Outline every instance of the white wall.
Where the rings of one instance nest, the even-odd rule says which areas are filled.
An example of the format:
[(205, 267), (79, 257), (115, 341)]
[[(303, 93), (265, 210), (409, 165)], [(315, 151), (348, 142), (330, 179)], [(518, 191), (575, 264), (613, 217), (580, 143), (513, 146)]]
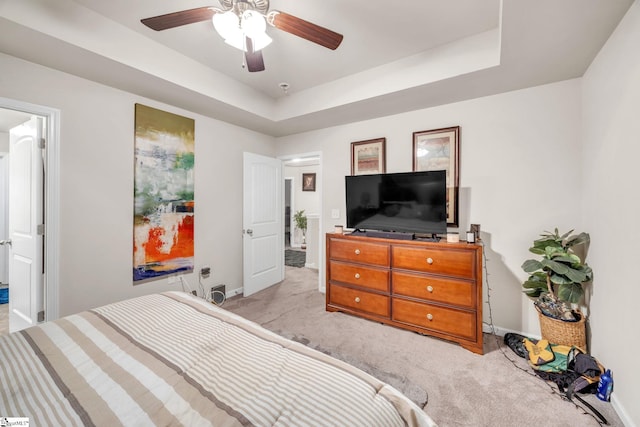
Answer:
[(8, 154), (10, 147), (9, 149), (10, 141), (10, 136), (8, 132), (0, 132), (0, 153), (7, 152)]
[[(226, 283), (228, 291), (242, 287), (242, 151), (274, 156), (274, 138), (195, 114), (5, 55), (0, 53), (0, 92), (3, 97), (54, 108), (61, 110), (60, 143), (60, 278), (60, 316), (129, 297), (171, 289), (180, 289), (180, 285), (169, 285), (165, 279), (132, 286), (132, 272), (134, 129), (134, 103), (141, 103), (195, 119), (195, 190), (196, 194), (195, 241), (195, 265), (197, 269), (205, 265), (212, 267), (212, 276), (203, 283), (208, 287), (216, 283)], [(196, 274), (186, 276), (192, 288), (196, 288), (198, 281)]]
[[(278, 156), (301, 152), (321, 151), (323, 158), (323, 200), (324, 232), (331, 231), (336, 224), (345, 224), (344, 176), (350, 174), (350, 142), (386, 136), (387, 172), (403, 172), (412, 170), (412, 132), (461, 125), (460, 168), (461, 199), (460, 232), (467, 230), (470, 223), (480, 223), (485, 247), (494, 323), (501, 328), (539, 335), (538, 321), (531, 302), (522, 296), (520, 282), (526, 278), (519, 265), (530, 256), (528, 249), (541, 232), (558, 227), (562, 230), (582, 229), (581, 195), (580, 80), (572, 80), (549, 85), (357, 123), (315, 131), (278, 139)], [(331, 219), (331, 209), (339, 209), (341, 219)], [(488, 310), (485, 305), (484, 318), (489, 321)]]
[(583, 175), (585, 190), (583, 214), (592, 238), (590, 258), (594, 274), (591, 314), (592, 350), (606, 366), (612, 369), (615, 382), (613, 404), (627, 409), (628, 425), (640, 425), (640, 407), (638, 403), (640, 376), (636, 357), (640, 351), (636, 320), (640, 298), (640, 284), (638, 278), (638, 262), (640, 254), (637, 238), (640, 215), (640, 199), (638, 195), (640, 147), (640, 57), (637, 50), (640, 45), (640, 3), (636, 1), (590, 67), (583, 79), (584, 166)]

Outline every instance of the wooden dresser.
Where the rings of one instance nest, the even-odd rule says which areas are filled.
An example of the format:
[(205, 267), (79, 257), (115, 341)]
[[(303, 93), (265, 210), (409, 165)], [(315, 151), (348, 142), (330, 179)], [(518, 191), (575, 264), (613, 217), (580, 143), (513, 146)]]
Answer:
[(326, 234), (326, 311), (339, 311), (402, 328), (456, 342), (472, 352), (483, 354), (482, 318), (482, 246), (477, 244), (437, 242), (430, 242), (415, 240), (400, 240), (337, 234)]

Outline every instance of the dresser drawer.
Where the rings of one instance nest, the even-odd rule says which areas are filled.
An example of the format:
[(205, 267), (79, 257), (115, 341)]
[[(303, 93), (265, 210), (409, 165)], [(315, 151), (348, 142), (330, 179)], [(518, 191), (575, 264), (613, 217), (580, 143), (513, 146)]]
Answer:
[(386, 317), (390, 317), (390, 301), (388, 296), (376, 294), (356, 289), (344, 287), (336, 285), (330, 285), (329, 304), (380, 316)]
[(474, 251), (447, 249), (428, 248), (404, 246), (393, 246), (392, 251), (392, 268), (401, 269), (413, 270), (445, 275), (472, 279), (475, 278), (475, 272), (476, 268), (474, 255)]
[(400, 295), (438, 302), (469, 308), (474, 308), (476, 305), (476, 292), (475, 283), (466, 280), (444, 278), (415, 273), (401, 272), (393, 271), (392, 276), (393, 289), (392, 292), (395, 295)]
[(330, 269), (329, 273), (331, 281), (352, 284), (360, 287), (372, 289), (389, 293), (389, 270), (382, 269), (378, 268), (368, 267), (361, 265), (334, 261), (330, 261)]
[(393, 298), (392, 303), (392, 319), (395, 321), (417, 326), (453, 335), (463, 338), (472, 340), (476, 340), (476, 313), (460, 311), (412, 301), (404, 300), (400, 298)]
[(351, 240), (342, 240), (337, 238), (330, 241), (331, 248), (330, 255), (331, 259), (355, 262), (360, 263), (388, 267), (390, 264), (390, 254), (389, 245), (383, 244)]

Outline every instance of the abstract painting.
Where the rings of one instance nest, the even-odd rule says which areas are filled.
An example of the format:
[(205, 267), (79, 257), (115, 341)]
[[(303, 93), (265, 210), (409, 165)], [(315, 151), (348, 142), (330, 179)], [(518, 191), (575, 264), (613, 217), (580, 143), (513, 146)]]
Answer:
[(194, 120), (139, 104), (135, 104), (135, 154), (133, 280), (137, 282), (194, 269), (194, 130)]

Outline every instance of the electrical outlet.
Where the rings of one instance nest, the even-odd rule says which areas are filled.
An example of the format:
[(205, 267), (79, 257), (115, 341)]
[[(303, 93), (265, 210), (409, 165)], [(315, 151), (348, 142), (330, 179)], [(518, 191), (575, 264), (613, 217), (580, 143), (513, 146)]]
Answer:
[(202, 267), (200, 271), (200, 275), (203, 277), (209, 277), (211, 271), (210, 267)]

